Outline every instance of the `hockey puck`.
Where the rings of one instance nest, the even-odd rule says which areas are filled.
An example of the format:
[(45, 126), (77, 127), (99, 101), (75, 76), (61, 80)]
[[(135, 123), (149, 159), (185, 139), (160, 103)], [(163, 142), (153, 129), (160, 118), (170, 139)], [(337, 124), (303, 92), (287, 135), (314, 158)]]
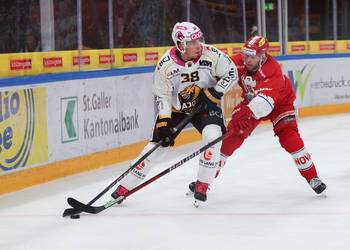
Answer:
[(80, 215), (78, 214), (73, 214), (69, 217), (72, 219), (80, 219)]

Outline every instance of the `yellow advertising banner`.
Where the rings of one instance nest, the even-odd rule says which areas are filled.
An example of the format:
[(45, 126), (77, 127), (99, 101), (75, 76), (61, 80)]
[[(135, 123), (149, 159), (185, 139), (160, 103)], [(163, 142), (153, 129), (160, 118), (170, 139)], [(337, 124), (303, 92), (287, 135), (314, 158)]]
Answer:
[(1, 91), (0, 94), (0, 175), (5, 172), (48, 161), (47, 119), (46, 110), (46, 88), (27, 89), (11, 91)]
[[(73, 51), (62, 51), (42, 52), (22, 53), (0, 54), (0, 77), (7, 77), (33, 75), (68, 72), (130, 67), (135, 67), (156, 65), (158, 61), (162, 56), (170, 47), (145, 47), (143, 48), (127, 48), (109, 49)], [(325, 41), (294, 41), (288, 42), (288, 55), (310, 54), (333, 53), (350, 53), (350, 40), (340, 40), (338, 41), (329, 40)], [(244, 43), (227, 43), (225, 44), (215, 44), (213, 45), (231, 57), (241, 52)], [(281, 55), (280, 42), (270, 42), (269, 53), (274, 56)]]

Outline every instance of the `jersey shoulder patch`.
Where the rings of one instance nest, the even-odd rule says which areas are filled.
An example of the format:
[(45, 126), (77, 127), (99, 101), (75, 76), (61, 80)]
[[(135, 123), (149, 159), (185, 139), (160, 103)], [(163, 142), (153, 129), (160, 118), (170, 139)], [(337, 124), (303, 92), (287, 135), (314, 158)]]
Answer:
[(165, 66), (171, 64), (172, 60), (170, 54), (171, 49), (169, 49), (169, 50), (165, 52), (161, 58), (159, 60), (156, 67), (156, 71), (160, 71), (165, 68), (167, 67)]
[(204, 44), (203, 47), (203, 54), (208, 56), (214, 59), (214, 60), (218, 57), (219, 57), (222, 52), (218, 49), (211, 45)]

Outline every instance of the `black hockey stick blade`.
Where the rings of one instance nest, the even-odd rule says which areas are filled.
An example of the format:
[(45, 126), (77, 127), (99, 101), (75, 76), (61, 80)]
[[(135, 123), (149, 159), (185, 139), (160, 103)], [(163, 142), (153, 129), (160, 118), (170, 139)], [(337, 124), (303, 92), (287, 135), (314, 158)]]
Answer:
[(65, 209), (62, 215), (64, 217), (72, 215), (79, 213), (79, 211), (73, 208), (69, 208)]
[(72, 206), (74, 208), (72, 209), (80, 210), (78, 211), (94, 214), (98, 213), (103, 210), (104, 210), (104, 206), (98, 207), (96, 207), (84, 204), (77, 200), (73, 198), (69, 197), (67, 200), (68, 204)]
[(178, 162), (174, 164), (157, 175), (153, 177), (129, 191), (123, 196), (119, 196), (118, 198), (108, 201), (105, 205), (99, 206), (93, 206), (82, 203), (73, 198), (68, 198), (68, 203), (75, 209), (88, 213), (95, 214), (99, 213), (104, 210), (113, 205), (119, 201), (124, 199), (139, 190), (146, 186), (165, 175), (175, 169), (182, 165), (186, 162), (192, 159), (212, 146), (220, 141), (221, 141), (228, 137), (233, 133), (228, 132), (227, 133), (217, 138), (204, 146), (198, 150), (187, 156)]
[(71, 210), (78, 210), (82, 212), (90, 213), (91, 214), (95, 214), (99, 213), (109, 207), (113, 205), (119, 201), (124, 199), (125, 197), (126, 196), (121, 196), (116, 199), (113, 199), (104, 205), (100, 206), (93, 206), (85, 204), (73, 198), (69, 197), (67, 200), (68, 204), (72, 206), (74, 208)]
[[(161, 145), (162, 141), (159, 141), (155, 146), (146, 153), (136, 162), (120, 176), (101, 192), (93, 199), (86, 205), (91, 205), (109, 190), (117, 183), (119, 182), (130, 172), (138, 165), (143, 161)], [(175, 133), (180, 130), (181, 131), (190, 121), (196, 114), (200, 112), (201, 108), (201, 106), (199, 106), (179, 123), (173, 130), (174, 134)], [(81, 213), (84, 211), (74, 208), (68, 208), (66, 209), (65, 209), (62, 215), (63, 217)]]

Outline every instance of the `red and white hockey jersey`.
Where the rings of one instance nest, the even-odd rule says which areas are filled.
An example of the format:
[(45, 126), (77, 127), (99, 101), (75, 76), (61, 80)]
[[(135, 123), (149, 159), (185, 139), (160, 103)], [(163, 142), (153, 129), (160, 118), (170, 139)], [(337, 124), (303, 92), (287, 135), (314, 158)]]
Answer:
[(248, 72), (244, 64), (243, 56), (240, 54), (231, 57), (238, 70), (238, 83), (242, 90), (243, 103), (248, 105), (257, 120), (258, 119), (268, 116), (276, 107), (287, 105), (293, 105), (296, 98), (291, 82), (282, 72), (280, 65), (272, 56), (267, 54), (267, 61), (262, 65), (258, 71), (254, 72)]

